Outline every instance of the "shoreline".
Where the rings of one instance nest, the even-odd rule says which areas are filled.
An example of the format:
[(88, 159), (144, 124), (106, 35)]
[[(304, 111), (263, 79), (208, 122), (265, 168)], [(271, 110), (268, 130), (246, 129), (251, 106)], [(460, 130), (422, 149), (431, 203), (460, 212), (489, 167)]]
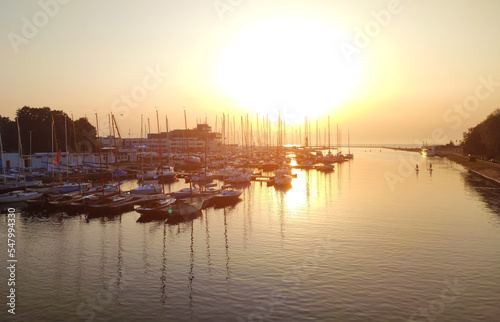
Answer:
[(442, 156), (456, 163), (460, 164), (470, 171), (483, 177), (487, 179), (495, 182), (500, 185), (500, 168), (478, 162), (469, 162), (468, 157), (454, 154)]

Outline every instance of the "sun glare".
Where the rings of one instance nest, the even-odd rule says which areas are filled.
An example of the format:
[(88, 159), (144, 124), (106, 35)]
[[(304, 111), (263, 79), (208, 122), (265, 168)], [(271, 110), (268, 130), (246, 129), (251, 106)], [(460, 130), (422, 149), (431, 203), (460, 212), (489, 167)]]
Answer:
[(302, 122), (304, 116), (316, 117), (325, 113), (351, 94), (356, 77), (356, 66), (347, 63), (338, 46), (340, 37), (332, 27), (321, 23), (302, 19), (283, 18), (259, 23), (243, 32), (229, 47), (221, 59), (218, 72), (218, 79), (223, 88), (244, 107), (260, 113), (277, 114), (279, 110), (287, 119), (289, 123)]

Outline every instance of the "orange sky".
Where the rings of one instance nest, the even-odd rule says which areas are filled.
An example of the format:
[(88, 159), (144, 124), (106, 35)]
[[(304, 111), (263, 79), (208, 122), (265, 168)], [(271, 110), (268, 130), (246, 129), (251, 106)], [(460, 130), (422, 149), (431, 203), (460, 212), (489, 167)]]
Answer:
[(214, 126), (216, 114), (220, 118), (223, 112), (239, 117), (248, 113), (251, 117), (267, 114), (274, 120), (279, 112), (285, 116), (288, 126), (302, 124), (305, 116), (319, 120), (324, 129), (327, 115), (346, 132), (349, 127), (352, 143), (414, 143), (426, 140), (441, 143), (461, 138), (462, 132), (479, 122), (500, 105), (500, 43), (496, 32), (500, 30), (499, 1), (444, 0), (439, 2), (411, 1), (303, 1), (265, 0), (165, 1), (80, 1), (46, 0), (42, 1), (2, 1), (0, 27), (4, 36), (0, 42), (4, 67), (1, 75), (2, 93), (0, 97), (1, 115), (14, 117), (15, 111), (25, 105), (60, 109), (77, 117), (87, 115), (93, 123), (95, 111), (106, 123), (108, 112), (115, 111), (121, 131), (136, 137), (140, 134), (140, 115), (154, 119), (157, 106), (163, 120), (167, 114), (172, 127), (183, 128), (183, 106), (187, 111), (190, 126), (194, 126), (196, 118), (207, 118)]

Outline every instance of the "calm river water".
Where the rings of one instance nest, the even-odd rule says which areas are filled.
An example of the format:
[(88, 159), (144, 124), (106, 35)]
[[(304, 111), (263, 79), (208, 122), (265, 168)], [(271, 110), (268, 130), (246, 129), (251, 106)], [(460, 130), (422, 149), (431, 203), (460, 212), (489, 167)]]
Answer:
[[(247, 321), (300, 321), (304, 320), (349, 321), (498, 321), (500, 308), (500, 187), (443, 158), (424, 158), (415, 153), (386, 150), (356, 148), (354, 160), (336, 166), (333, 173), (299, 170), (290, 190), (281, 190), (256, 181), (244, 190), (241, 201), (235, 205), (220, 209), (209, 208), (192, 221), (172, 224), (161, 221), (138, 223), (139, 214), (130, 211), (119, 216), (94, 219), (63, 214), (37, 215), (21, 212), (16, 216), (16, 315), (11, 317), (4, 302), (0, 320), (25, 321), (156, 321), (160, 320)], [(7, 266), (7, 216), (1, 215), (0, 226), (3, 265)], [(8, 269), (0, 270), (2, 297), (6, 302)], [(174, 191), (186, 186), (182, 180), (166, 188)], [(417, 162), (421, 170), (417, 174), (413, 169)], [(432, 161), (433, 172), (426, 170)]]

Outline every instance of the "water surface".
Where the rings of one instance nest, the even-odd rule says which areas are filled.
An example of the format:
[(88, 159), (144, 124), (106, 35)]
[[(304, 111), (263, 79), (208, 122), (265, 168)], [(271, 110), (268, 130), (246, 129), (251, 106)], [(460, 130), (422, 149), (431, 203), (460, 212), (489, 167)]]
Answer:
[[(426, 159), (415, 153), (387, 150), (355, 148), (355, 160), (336, 166), (335, 172), (326, 174), (311, 170), (298, 170), (291, 189), (278, 189), (256, 181), (245, 188), (240, 203), (223, 208), (208, 208), (194, 220), (173, 224), (162, 221), (136, 223), (140, 215), (132, 211), (118, 216), (89, 219), (84, 215), (50, 214), (21, 212), (17, 217), (16, 251), (18, 256), (16, 321), (119, 320), (123, 321), (188, 320), (235, 321), (278, 320), (380, 321), (425, 320), (450, 321), (496, 320), (500, 313), (500, 187), (469, 172), (460, 166), (438, 157)], [(6, 294), (7, 271), (1, 270), (2, 294)], [(7, 226), (6, 217), (2, 215), (0, 230), (5, 241)], [(186, 186), (182, 180), (167, 187), (171, 192)], [(417, 174), (413, 168), (418, 162), (420, 170)], [(126, 182), (126, 187), (133, 187), (136, 182)], [(427, 171), (431, 162), (433, 171)]]

